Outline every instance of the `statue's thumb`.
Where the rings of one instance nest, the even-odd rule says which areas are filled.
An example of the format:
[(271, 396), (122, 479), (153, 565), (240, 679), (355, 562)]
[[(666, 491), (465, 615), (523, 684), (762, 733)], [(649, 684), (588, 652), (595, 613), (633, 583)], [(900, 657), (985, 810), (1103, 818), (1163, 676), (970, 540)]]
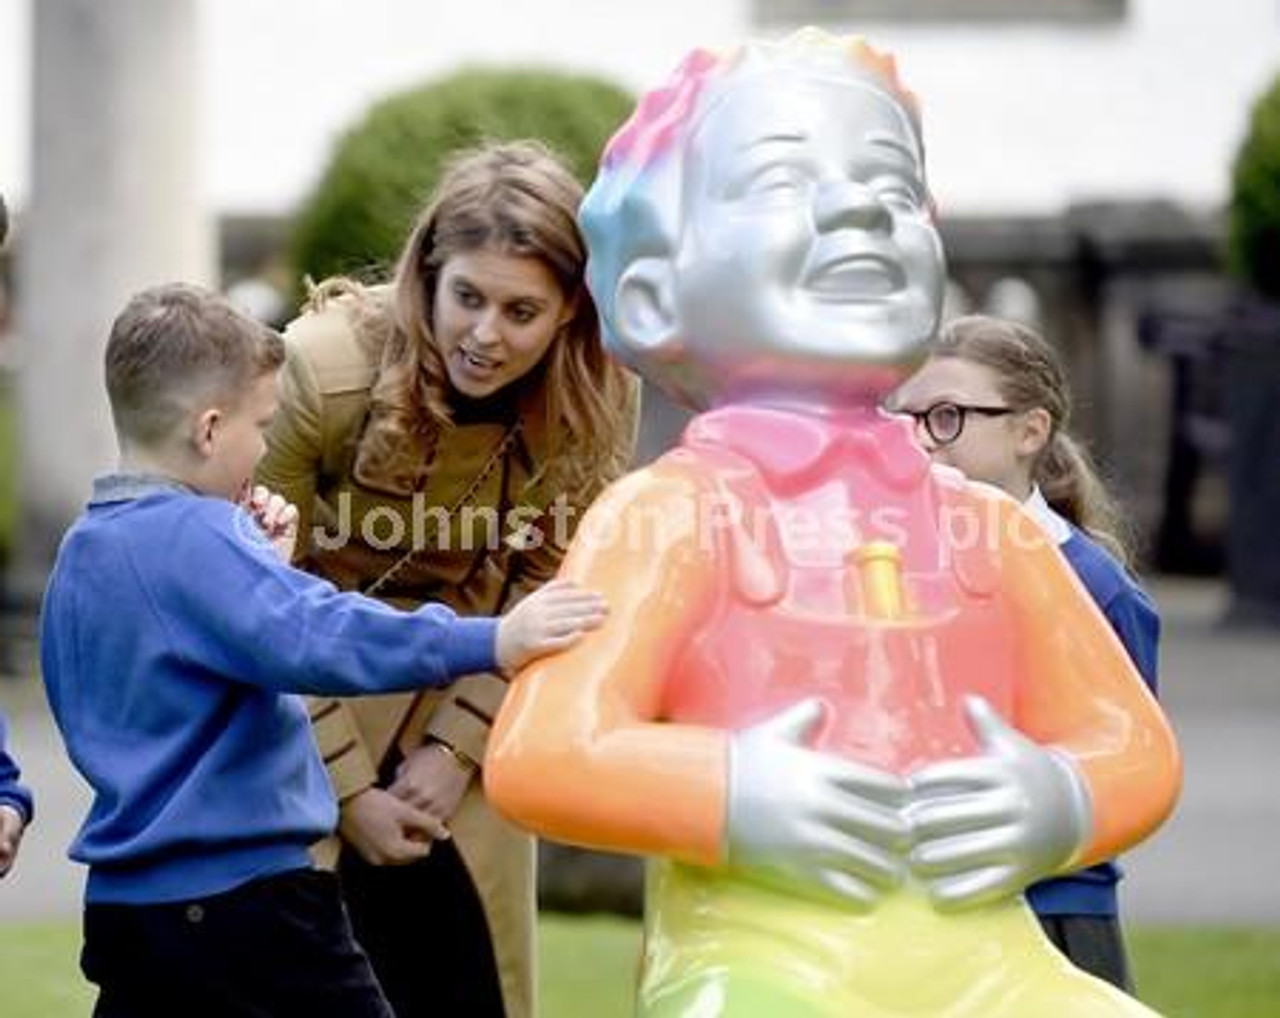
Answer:
[(965, 698), (964, 704), (970, 725), (982, 747), (993, 755), (1006, 755), (1012, 750), (1016, 749), (1022, 740), (1021, 735), (1007, 724), (1003, 718), (982, 697), (970, 695)]
[(777, 740), (802, 745), (808, 741), (808, 737), (815, 732), (823, 718), (824, 710), (822, 702), (816, 698), (807, 698), (796, 703), (755, 726), (753, 731)]

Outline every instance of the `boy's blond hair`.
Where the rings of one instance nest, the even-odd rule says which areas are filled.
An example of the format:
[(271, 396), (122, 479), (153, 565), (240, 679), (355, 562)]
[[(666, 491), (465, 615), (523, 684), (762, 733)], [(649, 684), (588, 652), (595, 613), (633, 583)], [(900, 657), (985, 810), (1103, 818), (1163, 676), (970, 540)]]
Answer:
[(132, 298), (114, 321), (105, 354), (105, 379), (115, 428), (120, 441), (153, 447), (164, 441), (199, 403), (234, 407), (258, 378), (279, 368), (284, 360), (284, 342), (275, 331), (244, 314), (213, 290), (185, 283), (171, 283), (143, 290)]

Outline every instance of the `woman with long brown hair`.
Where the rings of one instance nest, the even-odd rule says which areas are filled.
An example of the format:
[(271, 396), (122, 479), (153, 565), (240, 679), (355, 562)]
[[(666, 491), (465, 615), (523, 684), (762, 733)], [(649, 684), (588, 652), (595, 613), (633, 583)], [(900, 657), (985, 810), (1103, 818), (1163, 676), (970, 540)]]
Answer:
[[(538, 144), (498, 143), (461, 154), (450, 164), (404, 246), (391, 283), (377, 288), (338, 278), (314, 287), (306, 312), (290, 326), (280, 405), (259, 479), (297, 505), (301, 515), (298, 562), (343, 588), (360, 589), (403, 608), (438, 599), (465, 613), (498, 613), (553, 576), (578, 517), (598, 492), (623, 471), (633, 451), (637, 403), (635, 382), (604, 354), (593, 303), (582, 282), (586, 252), (575, 220), (582, 189), (556, 157)], [(341, 805), (339, 870), (356, 932), (398, 1014), (504, 1015), (519, 1018), (533, 1010), (534, 863), (531, 839), (503, 822), (486, 805), (478, 775), (489, 727), (506, 687), (496, 674), (465, 677), (446, 693), (312, 703), (315, 731)], [(448, 822), (452, 839), (432, 842), (422, 830), (426, 814)]]

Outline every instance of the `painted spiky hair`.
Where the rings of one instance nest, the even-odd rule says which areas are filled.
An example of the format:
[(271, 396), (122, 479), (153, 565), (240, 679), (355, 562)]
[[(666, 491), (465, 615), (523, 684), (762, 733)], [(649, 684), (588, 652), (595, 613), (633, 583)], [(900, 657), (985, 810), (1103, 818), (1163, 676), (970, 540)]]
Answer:
[(752, 41), (723, 53), (699, 48), (688, 54), (665, 84), (643, 95), (636, 109), (607, 145), (602, 160), (602, 171), (612, 170), (625, 163), (634, 162), (642, 167), (663, 154), (710, 102), (714, 84), (723, 79), (800, 64), (810, 71), (827, 69), (839, 73), (854, 72), (873, 81), (903, 104), (919, 134), (920, 118), (918, 98), (903, 84), (893, 55), (873, 48), (862, 36), (836, 36), (814, 27), (806, 27), (779, 41)]

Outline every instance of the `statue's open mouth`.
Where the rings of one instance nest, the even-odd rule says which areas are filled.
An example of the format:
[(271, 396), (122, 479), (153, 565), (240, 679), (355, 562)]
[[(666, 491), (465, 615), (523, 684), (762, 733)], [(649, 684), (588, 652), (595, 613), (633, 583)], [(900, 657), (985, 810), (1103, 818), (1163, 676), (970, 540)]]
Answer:
[(893, 261), (876, 254), (862, 253), (835, 257), (823, 262), (805, 278), (805, 288), (823, 300), (837, 302), (877, 301), (893, 295), (904, 287), (905, 279), (901, 267)]

